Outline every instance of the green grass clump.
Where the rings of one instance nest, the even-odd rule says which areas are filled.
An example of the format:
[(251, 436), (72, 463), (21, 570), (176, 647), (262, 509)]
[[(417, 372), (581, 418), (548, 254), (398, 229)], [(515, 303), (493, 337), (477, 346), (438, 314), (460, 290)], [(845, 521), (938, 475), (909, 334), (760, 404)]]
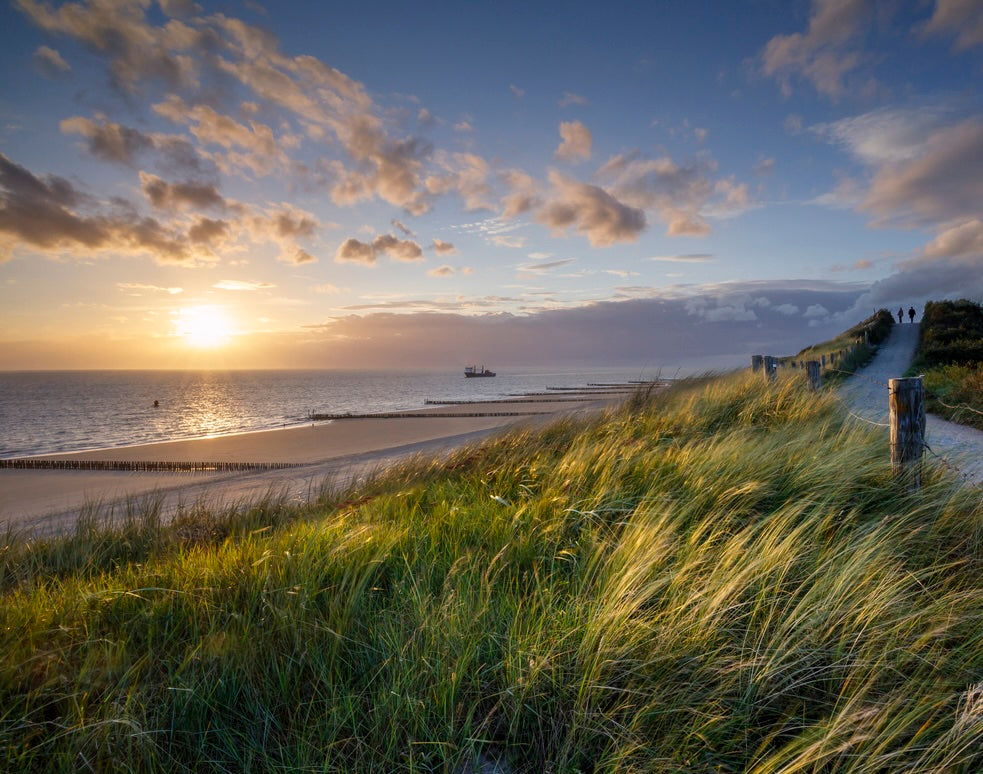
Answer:
[(272, 497), (252, 508), (191, 512), (169, 527), (153, 514), (132, 513), (103, 532), (93, 523), (66, 539), (5, 540), (0, 615), (0, 769), (157, 770), (477, 771), (497, 761), (504, 771), (975, 771), (983, 761), (983, 504), (975, 491), (930, 468), (921, 494), (907, 496), (892, 484), (884, 431), (848, 423), (833, 395), (809, 393), (795, 377), (774, 384), (739, 375), (690, 381), (591, 419), (562, 419), (542, 430), (516, 431), (438, 462), (419, 459), (303, 509)]

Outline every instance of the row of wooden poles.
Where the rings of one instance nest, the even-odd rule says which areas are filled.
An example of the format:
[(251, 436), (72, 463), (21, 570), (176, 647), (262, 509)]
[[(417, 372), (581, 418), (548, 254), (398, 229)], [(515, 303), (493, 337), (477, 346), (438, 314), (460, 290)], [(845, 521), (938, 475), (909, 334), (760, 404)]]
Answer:
[(50, 470), (168, 472), (228, 472), (277, 470), (296, 467), (298, 463), (274, 462), (263, 463), (255, 462), (187, 462), (61, 459), (25, 458), (0, 459), (0, 469)]
[[(921, 462), (925, 446), (926, 415), (925, 410), (923, 376), (904, 378), (893, 378), (888, 380), (888, 392), (891, 466), (894, 476), (909, 492), (921, 489)], [(807, 388), (814, 391), (821, 389), (821, 372), (827, 361), (824, 355), (821, 360), (799, 361), (805, 371)], [(769, 381), (777, 380), (778, 359), (771, 356), (753, 355), (752, 360), (752, 371), (763, 371)], [(832, 365), (844, 355), (840, 353), (832, 353)]]

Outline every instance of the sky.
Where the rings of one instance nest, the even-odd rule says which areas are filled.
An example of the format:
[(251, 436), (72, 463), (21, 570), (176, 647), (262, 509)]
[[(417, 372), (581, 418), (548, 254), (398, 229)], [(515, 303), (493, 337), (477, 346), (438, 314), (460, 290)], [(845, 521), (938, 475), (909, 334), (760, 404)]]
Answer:
[(945, 298), (983, 297), (983, 0), (707, 0), (638, 2), (194, 2), (190, 0), (12, 1), (0, 13), (0, 369), (159, 368), (459, 368), (463, 365), (676, 368), (739, 366), (755, 353), (788, 354), (844, 330), (875, 311)]

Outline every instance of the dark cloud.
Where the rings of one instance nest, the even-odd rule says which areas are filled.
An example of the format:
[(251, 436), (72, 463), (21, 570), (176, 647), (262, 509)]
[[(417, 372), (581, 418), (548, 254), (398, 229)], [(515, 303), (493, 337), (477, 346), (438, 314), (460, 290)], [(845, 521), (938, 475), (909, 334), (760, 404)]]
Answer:
[(360, 263), (364, 265), (373, 265), (377, 262), (377, 257), (372, 245), (360, 241), (354, 238), (347, 238), (339, 247), (336, 252), (335, 257), (335, 262), (347, 262)]
[(169, 183), (152, 174), (141, 172), (140, 177), (142, 189), (153, 206), (159, 209), (170, 210), (192, 208), (224, 210), (227, 204), (214, 185), (189, 182), (181, 183)]
[(646, 225), (645, 215), (643, 211), (625, 204), (600, 187), (581, 183), (551, 172), (550, 177), (553, 187), (553, 195), (536, 214), (537, 220), (557, 231), (563, 231), (571, 226), (588, 238), (593, 246), (606, 246), (619, 242), (634, 242)]
[(362, 242), (354, 238), (348, 238), (338, 247), (335, 257), (336, 262), (349, 262), (360, 263), (364, 265), (374, 265), (380, 255), (386, 255), (395, 260), (406, 262), (415, 262), (423, 259), (422, 250), (418, 244), (411, 240), (401, 240), (393, 235), (379, 235), (370, 243)]
[[(433, 302), (405, 300), (389, 304), (400, 313), (380, 311), (371, 314), (344, 316), (322, 326), (320, 345), (323, 359), (337, 358), (358, 367), (399, 366), (446, 366), (472, 360), (478, 352), (485, 363), (497, 363), (501, 369), (514, 366), (574, 366), (587, 362), (673, 372), (679, 364), (699, 369), (699, 363), (720, 366), (746, 365), (752, 353), (791, 354), (812, 343), (842, 331), (866, 315), (851, 320), (842, 316), (853, 306), (864, 289), (860, 286), (829, 283), (761, 282), (678, 289), (678, 295), (600, 303), (577, 308), (542, 311), (530, 315), (454, 313), (471, 300), (444, 305), (441, 313)], [(820, 306), (829, 311), (825, 318), (807, 317), (797, 310)], [(695, 312), (694, 300), (702, 301), (702, 313)], [(499, 306), (504, 300), (496, 298), (490, 305)]]
[(127, 202), (100, 213), (95, 202), (65, 179), (51, 175), (40, 177), (0, 153), (0, 260), (9, 259), (15, 246), (22, 245), (43, 250), (69, 250), (78, 255), (102, 253), (130, 254), (135, 252), (152, 254), (158, 262), (193, 265), (201, 261), (212, 260), (213, 256), (192, 250), (188, 237), (181, 229), (138, 214)]
[(208, 244), (213, 244), (224, 241), (228, 237), (229, 231), (229, 224), (222, 220), (215, 220), (203, 217), (197, 219), (189, 230), (188, 235), (192, 242)]

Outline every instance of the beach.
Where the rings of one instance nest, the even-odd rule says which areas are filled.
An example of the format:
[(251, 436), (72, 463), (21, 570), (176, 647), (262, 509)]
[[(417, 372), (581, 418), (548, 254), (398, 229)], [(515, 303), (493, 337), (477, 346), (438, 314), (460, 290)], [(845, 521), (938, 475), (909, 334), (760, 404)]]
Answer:
[[(166, 516), (200, 502), (215, 507), (257, 500), (271, 493), (295, 501), (309, 500), (326, 486), (338, 487), (412, 454), (439, 454), (518, 424), (544, 422), (559, 414), (595, 410), (623, 399), (631, 390), (568, 392), (554, 395), (434, 407), (372, 417), (333, 419), (290, 428), (44, 456), (32, 458), (79, 464), (83, 469), (32, 470), (0, 469), (0, 528), (46, 533), (69, 530), (82, 513), (96, 509), (103, 516), (121, 514), (152, 498), (158, 502)], [(292, 466), (275, 470), (249, 469), (241, 471), (171, 472), (119, 471), (90, 469), (103, 462), (218, 463), (284, 464)]]

